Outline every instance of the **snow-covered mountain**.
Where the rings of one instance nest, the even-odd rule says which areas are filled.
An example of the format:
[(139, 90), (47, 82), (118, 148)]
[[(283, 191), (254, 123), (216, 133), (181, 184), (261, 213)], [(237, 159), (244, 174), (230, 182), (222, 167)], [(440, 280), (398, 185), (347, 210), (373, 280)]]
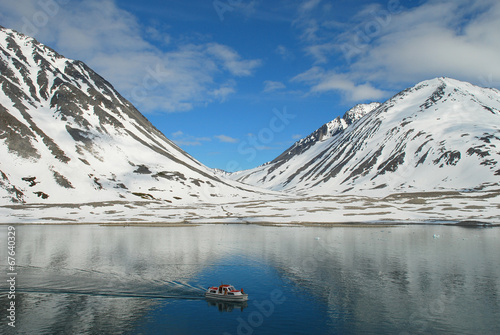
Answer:
[[(353, 123), (361, 118), (365, 115), (381, 105), (379, 102), (373, 102), (369, 104), (359, 104), (354, 107), (345, 113), (343, 117), (339, 117), (325, 124), (308, 136), (298, 141), (290, 148), (284, 152), (284, 155), (290, 156), (296, 154), (306, 151), (310, 147), (319, 141), (324, 141), (340, 133)], [(279, 157), (273, 161), (280, 160), (285, 157)]]
[(381, 105), (379, 102), (373, 102), (369, 104), (359, 104), (354, 107), (345, 113), (343, 117), (339, 117), (327, 123), (306, 137), (296, 142), (288, 149), (270, 163), (272, 164), (274, 170), (278, 166), (285, 164), (295, 155), (300, 155), (318, 142), (322, 142), (339, 134), (345, 130), (349, 126), (361, 118), (365, 115)]
[(344, 192), (375, 195), (412, 191), (475, 190), (499, 187), (500, 178), (500, 90), (481, 88), (468, 83), (446, 78), (436, 78), (418, 84), (399, 93), (381, 105), (356, 106), (354, 110), (361, 109), (367, 112), (358, 114), (354, 119), (363, 116), (346, 128), (343, 119), (337, 119), (322, 127), (309, 136), (299, 141), (273, 161), (253, 169), (235, 173), (230, 177), (243, 182), (275, 190), (283, 190), (311, 194), (334, 194)]
[[(0, 204), (21, 203), (78, 203), (156, 199), (171, 203), (224, 203), (231, 199), (265, 198), (265, 192), (255, 186), (288, 193), (332, 195), (346, 193), (378, 196), (401, 192), (461, 191), (498, 189), (500, 178), (500, 92), (447, 78), (438, 78), (423, 82), (396, 95), (383, 104), (375, 103), (359, 105), (299, 141), (274, 160), (254, 169), (228, 174), (209, 169), (184, 152), (159, 131), (106, 81), (82, 62), (67, 59), (33, 39), (8, 29), (0, 28)], [(230, 215), (227, 209), (221, 208), (223, 215)]]
[(27, 203), (40, 202), (55, 203), (155, 199), (171, 202), (215, 201), (236, 195), (245, 196), (254, 192), (254, 188), (218, 177), (214, 172), (197, 161), (183, 151), (159, 131), (106, 81), (82, 62), (65, 58), (53, 50), (22, 34), (0, 27), (0, 204), (15, 202)]

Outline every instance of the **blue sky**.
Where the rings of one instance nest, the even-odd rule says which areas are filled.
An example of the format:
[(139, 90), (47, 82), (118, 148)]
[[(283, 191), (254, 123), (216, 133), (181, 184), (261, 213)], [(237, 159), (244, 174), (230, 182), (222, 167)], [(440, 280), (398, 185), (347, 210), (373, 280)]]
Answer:
[(386, 100), (394, 94), (423, 80), (446, 76), (484, 86), (500, 88), (500, 3), (496, 0), (434, 0), (338, 1), (316, 0), (162, 0), (86, 0), (0, 0), (0, 24), (32, 36), (69, 58), (82, 60), (109, 81), (169, 138), (207, 166), (231, 171), (255, 167), (276, 157), (294, 143), (358, 103)]

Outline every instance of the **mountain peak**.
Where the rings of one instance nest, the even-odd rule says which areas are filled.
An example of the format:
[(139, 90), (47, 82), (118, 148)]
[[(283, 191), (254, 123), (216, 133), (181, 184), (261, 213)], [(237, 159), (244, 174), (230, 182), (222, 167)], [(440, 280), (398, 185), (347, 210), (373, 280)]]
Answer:
[(497, 93), (500, 91), (494, 88), (480, 87), (469, 82), (463, 81), (448, 77), (437, 77), (432, 79), (423, 81), (415, 85), (410, 89), (419, 89), (423, 87), (446, 87), (456, 89), (456, 91), (460, 91), (473, 93), (479, 90), (491, 90)]
[(275, 162), (290, 156), (302, 153), (317, 142), (321, 142), (333, 137), (344, 131), (349, 126), (382, 104), (375, 102), (366, 104), (359, 104), (345, 112), (342, 117), (338, 117), (324, 125), (306, 137), (299, 140), (293, 144), (290, 148), (272, 162)]

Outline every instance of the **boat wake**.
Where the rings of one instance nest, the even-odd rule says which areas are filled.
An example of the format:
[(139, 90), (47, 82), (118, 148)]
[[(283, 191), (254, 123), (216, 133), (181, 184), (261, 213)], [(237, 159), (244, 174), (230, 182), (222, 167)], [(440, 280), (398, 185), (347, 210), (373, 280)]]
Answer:
[(96, 296), (118, 298), (164, 299), (181, 299), (200, 300), (205, 299), (204, 294), (206, 289), (201, 286), (178, 280), (166, 280), (152, 279), (147, 275), (141, 276), (140, 274), (126, 275), (118, 273), (89, 270), (83, 270), (75, 268), (59, 268), (56, 275), (44, 268), (31, 266), (18, 266), (19, 273), (23, 280), (23, 286), (18, 288), (18, 293), (33, 294), (75, 295)]
[(95, 292), (79, 290), (56, 289), (36, 288), (30, 288), (26, 289), (20, 289), (16, 291), (21, 294), (24, 293), (31, 294), (29, 293), (42, 294), (51, 294), (74, 295), (99, 296), (100, 297), (123, 298), (130, 298), (153, 299), (169, 299), (198, 300), (205, 300), (203, 293), (198, 294), (182, 295), (175, 294), (171, 295), (166, 294), (144, 293), (122, 292)]

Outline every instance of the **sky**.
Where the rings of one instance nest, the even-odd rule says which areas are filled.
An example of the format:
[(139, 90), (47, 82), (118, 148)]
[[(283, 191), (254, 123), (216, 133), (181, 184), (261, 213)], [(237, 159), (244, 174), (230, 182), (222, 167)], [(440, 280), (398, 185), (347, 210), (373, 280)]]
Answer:
[(20, 31), (51, 47), (66, 57), (83, 61), (107, 80), (163, 133), (195, 158), (209, 167), (232, 171), (252, 168), (272, 160), (298, 140), (344, 113), (356, 104), (376, 101), (383, 102), (395, 94), (424, 80), (445, 76), (482, 86), (500, 88), (500, 2), (496, 0), (386, 0), (382, 1), (346, 0), (107, 0), (0, 0), (0, 25)]

